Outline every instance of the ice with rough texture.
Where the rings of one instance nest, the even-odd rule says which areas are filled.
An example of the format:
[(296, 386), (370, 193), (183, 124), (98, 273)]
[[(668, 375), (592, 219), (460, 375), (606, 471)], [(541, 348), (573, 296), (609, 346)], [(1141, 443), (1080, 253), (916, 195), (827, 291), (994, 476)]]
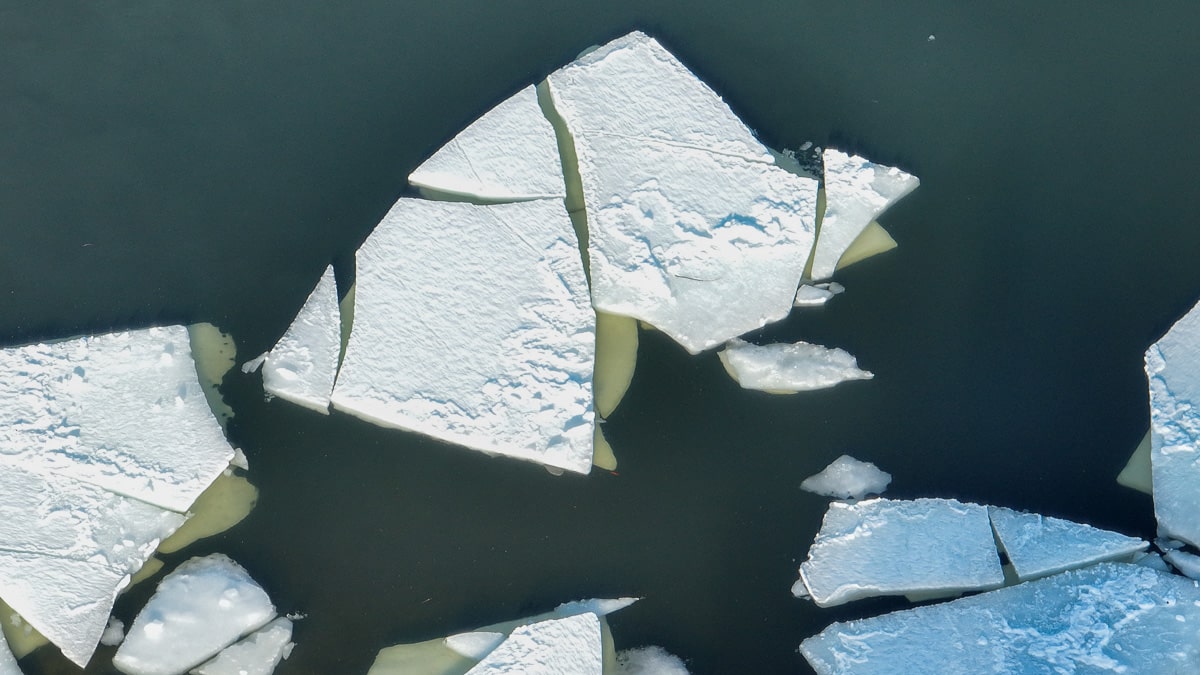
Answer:
[(336, 376), (341, 347), (339, 303), (333, 267), (329, 265), (286, 332), (265, 357), (262, 368), (264, 389), (269, 393), (299, 405), (328, 415), (329, 398)]
[(597, 310), (638, 318), (665, 332), (694, 354), (788, 315), (815, 234), (816, 182), (774, 166), (772, 156), (718, 96), (652, 39), (640, 33), (632, 33), (591, 52), (548, 76), (550, 97), (574, 139), (588, 220), (592, 300)]
[(842, 499), (861, 499), (869, 494), (882, 494), (890, 483), (892, 478), (890, 474), (881, 470), (874, 463), (861, 461), (848, 455), (841, 455), (819, 473), (804, 479), (800, 486), (803, 490), (817, 494)]
[(572, 675), (601, 675), (603, 669), (600, 619), (594, 614), (589, 612), (563, 618), (546, 620), (516, 628), (505, 641), (469, 671), (467, 675), (560, 675), (568, 673)]
[(1032, 513), (1025, 513), (1002, 507), (989, 506), (988, 511), (996, 537), (1012, 565), (1019, 580), (1025, 581), (1100, 562), (1127, 558), (1148, 547), (1148, 542), (1140, 539), (1066, 520)]
[(623, 650), (617, 654), (616, 672), (620, 675), (688, 675), (688, 671), (682, 660), (658, 646), (649, 646), (635, 649)]
[(195, 675), (271, 675), (280, 661), (286, 658), (293, 646), (291, 642), (292, 624), (287, 618), (279, 617), (240, 641), (225, 648), (216, 657), (191, 671)]
[(240, 565), (220, 553), (188, 560), (163, 579), (152, 598), (137, 616), (112, 661), (118, 669), (130, 675), (172, 675), (183, 672), (210, 659), (242, 636), (265, 625), (277, 615), (267, 594)]
[(118, 646), (124, 639), (124, 623), (120, 620), (114, 617), (110, 617), (109, 621), (100, 639), (100, 644), (107, 646)]
[(866, 597), (920, 593), (948, 593), (999, 587), (1004, 581), (986, 507), (949, 499), (890, 500), (880, 498), (851, 503), (832, 501), (806, 561), (800, 566), (800, 574), (816, 605), (827, 607)]
[(719, 354), (722, 363), (729, 375), (744, 388), (777, 393), (791, 393), (829, 388), (843, 382), (874, 378), (871, 372), (860, 369), (854, 356), (839, 348), (829, 348), (804, 342), (757, 345), (736, 338), (731, 340)]
[(1182, 574), (1193, 579), (1200, 580), (1200, 556), (1179, 550), (1169, 550), (1163, 554), (1163, 558)]
[(982, 673), (1037, 675), (1119, 673), (1156, 674), (1200, 672), (1200, 588), (1195, 581), (1135, 565), (1105, 563), (962, 599), (900, 611), (868, 619), (833, 624), (819, 634), (804, 641), (799, 649), (819, 675), (894, 675), (900, 666), (906, 675), (976, 675)]
[(1196, 304), (1162, 338), (1148, 349), (1145, 355), (1145, 366), (1148, 377), (1151, 415), (1151, 455), (1155, 511), (1160, 530), (1200, 547), (1200, 304)]
[(0, 675), (22, 675), (21, 671), (18, 666), (17, 662), (4, 637), (0, 633)]
[(540, 110), (534, 87), (531, 85), (513, 95), (476, 120), (423, 163), (409, 177), (409, 182), (416, 186), (451, 195), (494, 201), (522, 201), (540, 198), (561, 198), (565, 196), (564, 182), (554, 129)]
[(829, 283), (803, 284), (798, 289), (792, 305), (798, 307), (820, 307), (833, 297), (845, 291), (845, 286), (836, 282)]
[(876, 217), (919, 185), (919, 179), (896, 168), (876, 164), (864, 158), (827, 148), (823, 153), (826, 206), (813, 254), (810, 278), (823, 280), (833, 274), (841, 257), (856, 239)]
[(489, 206), (401, 198), (358, 251), (355, 314), (350, 340), (332, 397), (334, 407), (381, 425), (412, 430), (474, 449), (532, 461), (585, 474), (591, 468), (594, 427), (592, 375), (595, 352), (595, 315), (588, 301), (587, 285), (571, 224), (560, 202), (544, 200)]

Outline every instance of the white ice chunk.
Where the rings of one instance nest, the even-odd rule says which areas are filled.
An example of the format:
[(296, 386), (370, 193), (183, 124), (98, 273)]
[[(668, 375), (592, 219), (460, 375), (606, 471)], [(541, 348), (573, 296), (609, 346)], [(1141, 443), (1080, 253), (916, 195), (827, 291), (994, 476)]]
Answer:
[(124, 629), (125, 627), (122, 621), (114, 617), (110, 617), (109, 621), (100, 639), (100, 644), (107, 646), (118, 646), (124, 639), (125, 634)]
[(355, 314), (350, 340), (332, 397), (334, 407), (381, 425), (412, 430), (482, 451), (519, 458), (585, 474), (591, 468), (594, 427), (592, 383), (595, 319), (572, 226), (560, 202), (545, 200), (488, 206), (401, 198), (358, 251)]
[(898, 169), (876, 164), (861, 157), (826, 148), (823, 154), (826, 207), (813, 255), (810, 277), (816, 279), (827, 278), (833, 274), (841, 257), (854, 241), (876, 217), (919, 185), (919, 179)]
[(163, 579), (154, 595), (138, 615), (113, 660), (118, 669), (130, 675), (172, 675), (183, 672), (209, 659), (244, 635), (263, 626), (276, 616), (275, 608), (266, 593), (241, 566), (223, 555), (215, 554), (189, 560)]
[(816, 605), (827, 607), (866, 597), (915, 593), (950, 593), (999, 587), (1004, 580), (985, 506), (946, 499), (919, 499), (908, 501), (872, 499), (855, 503), (832, 502), (825, 516), (821, 528), (810, 549), (808, 560), (801, 564), (800, 573)]
[(688, 675), (688, 671), (682, 660), (658, 646), (648, 646), (634, 649), (623, 650), (617, 654), (616, 671), (618, 675)]
[(1200, 556), (1179, 550), (1171, 550), (1164, 553), (1162, 557), (1169, 563), (1184, 575), (1193, 579), (1200, 580)]
[(228, 465), (234, 454), (207, 402), (192, 359), (187, 328), (171, 326), (0, 349), (0, 465), (61, 474), (168, 509), (183, 512)]
[(744, 388), (779, 393), (790, 393), (828, 388), (850, 380), (872, 379), (873, 374), (858, 367), (855, 357), (840, 348), (829, 348), (804, 342), (757, 345), (734, 338), (718, 354), (729, 375)]
[(271, 675), (280, 661), (287, 657), (291, 650), (292, 622), (286, 618), (279, 617), (240, 641), (222, 650), (216, 657), (191, 671), (194, 675)]
[(816, 182), (774, 166), (771, 155), (713, 92), (649, 37), (636, 32), (596, 50), (548, 77), (552, 99), (574, 139), (588, 220), (592, 300), (597, 310), (638, 318), (667, 333), (693, 354), (786, 316), (791, 306), (815, 232)]
[(1100, 562), (1122, 559), (1147, 548), (1149, 544), (1143, 540), (1079, 523), (1032, 513), (1025, 513), (1002, 507), (989, 506), (988, 511), (997, 539), (1012, 565), (1019, 580), (1025, 581)]
[(797, 291), (793, 303), (794, 307), (819, 307), (824, 305), (828, 300), (844, 291), (846, 287), (836, 282), (814, 284), (802, 284)]
[(286, 332), (267, 355), (263, 365), (263, 387), (268, 393), (324, 414), (328, 414), (329, 399), (335, 380), (341, 348), (339, 303), (333, 267), (329, 265)]
[(800, 486), (803, 490), (817, 494), (842, 499), (861, 499), (868, 494), (882, 494), (890, 483), (892, 478), (890, 474), (881, 470), (874, 463), (861, 461), (847, 455), (842, 455), (820, 472), (805, 479)]
[(600, 619), (595, 614), (584, 613), (559, 619), (551, 619), (516, 628), (505, 641), (469, 671), (467, 675), (561, 675), (567, 673), (574, 675), (601, 675), (603, 667)]
[(477, 661), (481, 660), (503, 642), (507, 637), (506, 633), (491, 631), (474, 631), (448, 636), (445, 640), (445, 645), (455, 652), (467, 658)]
[(1134, 565), (1103, 563), (1047, 578), (949, 602), (900, 611), (869, 619), (836, 623), (800, 644), (800, 651), (819, 675), (932, 675), (992, 673), (1052, 674), (1057, 673), (1200, 673), (1200, 589), (1195, 581)]
[(1149, 381), (1151, 424), (1153, 494), (1159, 529), (1200, 547), (1200, 304), (1197, 304), (1145, 353), (1145, 366)]
[(590, 612), (602, 617), (625, 608), (637, 602), (640, 598), (632, 597), (622, 597), (620, 598), (604, 599), (604, 598), (573, 601), (560, 604), (554, 611), (555, 616), (568, 616), (581, 613)]
[(562, 198), (566, 194), (555, 132), (539, 107), (534, 86), (531, 85), (513, 95), (476, 120), (416, 169), (408, 178), (413, 185), (447, 194), (494, 201), (522, 201), (539, 198)]
[(16, 660), (3, 635), (4, 634), (0, 634), (0, 675), (22, 675)]

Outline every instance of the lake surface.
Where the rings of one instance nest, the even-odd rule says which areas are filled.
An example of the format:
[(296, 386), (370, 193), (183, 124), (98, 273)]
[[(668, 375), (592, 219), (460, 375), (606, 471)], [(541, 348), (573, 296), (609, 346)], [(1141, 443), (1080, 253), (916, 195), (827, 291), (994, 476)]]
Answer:
[[(1149, 424), (1141, 354), (1200, 296), (1200, 136), (1196, 123), (1199, 4), (915, 2), (903, 13), (892, 3), (535, 2), (335, 3), (51, 3), (11, 0), (0, 5), (0, 340), (7, 344), (150, 324), (210, 321), (235, 335), (241, 362), (272, 346), (329, 262), (342, 266), (406, 186), (406, 174), (471, 120), (591, 46), (637, 28), (652, 34), (720, 94), (769, 146), (796, 148), (806, 141), (856, 152), (919, 175), (923, 185), (882, 218), (900, 247), (838, 274), (848, 290), (823, 310), (798, 313), (755, 337), (842, 346), (876, 378), (784, 398), (740, 390), (711, 353), (693, 357), (661, 335), (645, 333), (630, 394), (604, 428), (620, 461), (619, 474), (554, 477), (535, 465), (496, 459), (334, 413), (327, 418), (263, 397), (258, 375), (233, 375), (226, 392), (238, 415), (229, 435), (248, 454), (261, 503), (242, 525), (168, 560), (220, 550), (245, 565), (284, 612), (305, 612), (280, 675), (364, 673), (379, 649), (537, 612), (579, 597), (637, 595), (645, 599), (610, 618), (619, 648), (655, 643), (685, 658), (694, 673), (804, 673), (798, 642), (835, 620), (876, 614), (906, 603), (879, 599), (823, 611), (788, 593), (828, 502), (798, 489), (799, 482), (844, 452), (875, 462), (895, 476), (888, 497), (950, 497), (1044, 512), (1147, 538), (1155, 534), (1151, 500), (1113, 480)], [(149, 583), (121, 599), (116, 613), (129, 620), (152, 590)], [(73, 672), (46, 654), (23, 663), (30, 673)]]

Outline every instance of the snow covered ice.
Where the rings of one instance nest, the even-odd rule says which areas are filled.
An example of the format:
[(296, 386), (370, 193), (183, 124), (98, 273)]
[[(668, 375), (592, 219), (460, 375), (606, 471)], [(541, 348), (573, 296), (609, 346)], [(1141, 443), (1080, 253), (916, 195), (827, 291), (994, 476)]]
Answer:
[(845, 286), (836, 282), (814, 284), (802, 284), (797, 291), (793, 303), (794, 307), (820, 307), (835, 296), (845, 291)]
[(1200, 304), (1196, 304), (1162, 338), (1148, 349), (1145, 355), (1145, 366), (1148, 377), (1151, 417), (1151, 456), (1155, 512), (1160, 530), (1194, 545), (1200, 546)]
[(2, 635), (0, 635), (0, 675), (22, 675), (15, 658), (7, 643)]
[(988, 510), (997, 539), (1012, 565), (1019, 580), (1024, 581), (1050, 575), (1069, 569), (1082, 567), (1099, 562), (1127, 559), (1148, 547), (1148, 542), (1140, 539), (1066, 520), (989, 505)]
[(772, 393), (791, 393), (829, 388), (845, 381), (871, 379), (873, 374), (858, 367), (856, 359), (844, 350), (824, 347), (804, 342), (758, 345), (733, 338), (719, 354), (722, 363), (730, 376), (744, 388), (766, 391)]
[(516, 628), (504, 641), (469, 671), (467, 675), (560, 675), (568, 673), (572, 675), (602, 675), (603, 665), (600, 619), (594, 614), (587, 612), (572, 616), (541, 621)]
[(800, 576), (817, 606), (828, 607), (871, 596), (936, 593), (940, 594), (999, 587), (1004, 581), (986, 507), (945, 499), (890, 500), (879, 498), (852, 503), (832, 502), (805, 562), (800, 565)]
[(331, 265), (325, 271), (288, 330), (265, 357), (262, 364), (263, 386), (268, 393), (324, 414), (328, 414), (329, 399), (337, 372), (341, 349), (339, 305), (334, 271)]
[(240, 641), (227, 647), (210, 661), (199, 666), (191, 671), (194, 675), (271, 675), (278, 664), (290, 654), (291, 648), (292, 622), (284, 617), (279, 617)]
[(1136, 565), (1102, 563), (1092, 566), (958, 600), (901, 611), (863, 620), (835, 623), (802, 643), (799, 649), (819, 675), (894, 675), (900, 666), (907, 675), (975, 675), (979, 673), (1053, 674), (1058, 673), (1200, 673), (1200, 588), (1195, 581)]
[(681, 659), (669, 653), (661, 647), (651, 646), (620, 651), (616, 656), (617, 666), (617, 674), (622, 675), (688, 675), (689, 672)]
[(881, 470), (873, 463), (861, 461), (847, 455), (842, 455), (820, 472), (805, 479), (800, 486), (803, 490), (817, 494), (842, 499), (861, 499), (869, 494), (882, 494), (891, 481), (891, 475)]

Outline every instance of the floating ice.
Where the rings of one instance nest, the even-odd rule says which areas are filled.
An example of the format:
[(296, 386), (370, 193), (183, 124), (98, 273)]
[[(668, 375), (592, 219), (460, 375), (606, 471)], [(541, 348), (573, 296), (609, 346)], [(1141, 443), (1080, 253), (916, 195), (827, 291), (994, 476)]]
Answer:
[(334, 407), (381, 425), (412, 430), (474, 449), (528, 460), (585, 474), (591, 467), (594, 426), (592, 385), (595, 315), (588, 301), (586, 280), (569, 220), (560, 202), (544, 200), (487, 206), (401, 198), (358, 251), (354, 324), (332, 398)]
[(275, 608), (266, 593), (239, 565), (223, 555), (215, 554), (202, 558), (194, 558), (182, 564), (163, 579), (154, 595), (138, 615), (112, 661), (119, 670), (130, 675), (175, 675), (203, 663), (246, 634), (264, 626), (276, 616)]
[(722, 363), (730, 376), (744, 388), (782, 394), (827, 388), (846, 381), (872, 378), (873, 374), (858, 368), (856, 358), (839, 348), (828, 348), (804, 342), (757, 345), (733, 338), (719, 354)]
[(329, 398), (337, 372), (341, 346), (339, 323), (340, 318), (336, 284), (333, 267), (329, 266), (326, 270), (287, 331), (266, 356), (262, 368), (264, 389), (269, 393), (320, 413), (328, 414)]
[(816, 605), (827, 607), (870, 596), (927, 593), (942, 594), (999, 587), (1004, 581), (986, 507), (945, 499), (919, 499), (908, 501), (872, 499), (855, 503), (832, 502), (809, 552), (808, 559), (800, 566), (800, 574)]
[(861, 461), (847, 455), (842, 455), (820, 472), (805, 479), (800, 486), (803, 490), (817, 494), (842, 499), (861, 499), (868, 494), (882, 494), (891, 481), (891, 475), (881, 470), (873, 463)]
[(546, 620), (516, 628), (507, 639), (469, 671), (467, 675), (560, 675), (566, 673), (574, 675), (601, 675), (603, 670), (602, 643), (600, 620), (595, 614), (589, 612), (563, 618)]
[(638, 318), (667, 333), (693, 354), (787, 316), (815, 236), (816, 182), (774, 166), (772, 155), (715, 94), (650, 37), (633, 33), (594, 50), (548, 77), (548, 94), (574, 142), (587, 212), (592, 299), (597, 310)]
[(823, 279), (832, 275), (844, 253), (878, 215), (918, 186), (919, 182), (917, 178), (898, 169), (875, 164), (861, 157), (826, 148), (823, 154), (826, 207), (813, 253), (810, 278)]
[(616, 670), (619, 675), (688, 675), (689, 672), (680, 658), (669, 653), (661, 647), (654, 646), (619, 651), (616, 657), (617, 666)]
[(21, 671), (13, 654), (3, 636), (0, 634), (0, 675), (22, 675)]
[(125, 634), (124, 629), (125, 627), (122, 621), (114, 617), (110, 617), (109, 621), (100, 639), (100, 644), (107, 646), (118, 646), (124, 639)]
[(1153, 494), (1159, 529), (1194, 545), (1200, 545), (1200, 304), (1197, 304), (1145, 353), (1145, 366), (1149, 381), (1151, 420)]
[(428, 196), (437, 197), (442, 195), (492, 201), (523, 201), (540, 198), (565, 197), (563, 176), (554, 129), (541, 112), (534, 87), (529, 86), (504, 101), (475, 121), (428, 159), (409, 176), (409, 183), (429, 191)]
[(794, 299), (793, 306), (798, 307), (819, 307), (824, 305), (828, 300), (844, 291), (846, 287), (836, 282), (828, 282), (830, 283), (802, 284), (798, 290)]
[(1147, 548), (1149, 543), (1140, 539), (1066, 520), (1029, 513), (1024, 513), (1001, 507), (989, 506), (988, 511), (998, 542), (1010, 561), (1019, 580), (1025, 581), (1100, 562), (1130, 558), (1134, 554)]
[(467, 658), (477, 661), (481, 660), (503, 642), (507, 637), (506, 633), (491, 631), (476, 631), (448, 636), (445, 640), (446, 647)]
[(1180, 550), (1169, 550), (1164, 553), (1162, 557), (1182, 574), (1192, 579), (1200, 580), (1200, 556)]
[(908, 675), (945, 675), (949, 673), (1200, 673), (1200, 588), (1194, 581), (1135, 565), (1104, 563), (954, 601), (895, 612), (875, 618), (833, 624), (818, 635), (803, 641), (800, 651), (819, 675), (893, 675), (899, 667)]
[(195, 675), (271, 675), (278, 664), (289, 655), (293, 646), (291, 642), (292, 624), (288, 618), (279, 617), (240, 641), (222, 650), (216, 657), (191, 671)]

